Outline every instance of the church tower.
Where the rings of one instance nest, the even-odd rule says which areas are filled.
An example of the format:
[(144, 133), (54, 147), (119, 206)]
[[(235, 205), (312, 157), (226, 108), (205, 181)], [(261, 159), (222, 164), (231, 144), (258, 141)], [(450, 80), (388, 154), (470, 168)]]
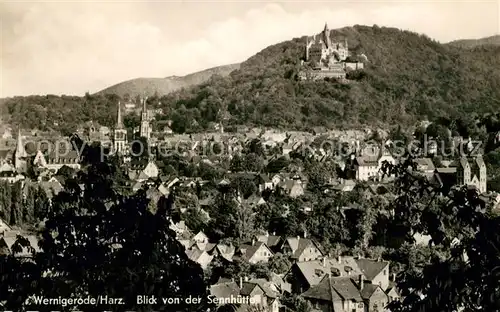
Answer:
[(18, 134), (16, 148), (14, 155), (14, 163), (15, 169), (19, 172), (26, 172), (27, 168), (27, 154), (23, 142), (20, 127), (18, 130)]
[(147, 97), (142, 100), (141, 125), (140, 123), (140, 137), (145, 137), (148, 141), (150, 138), (150, 128), (148, 114), (146, 105)]
[(117, 121), (114, 131), (114, 136), (113, 141), (114, 151), (117, 153), (121, 154), (125, 154), (126, 152), (127, 138), (127, 132), (123, 125), (121, 114), (121, 104), (122, 103), (118, 102), (118, 106)]
[(332, 47), (330, 35), (330, 28), (329, 30), (328, 26), (326, 22), (325, 25), (323, 32), (323, 41), (325, 45), (328, 49)]
[(305, 56), (305, 61), (309, 61), (309, 37), (306, 37), (306, 41)]

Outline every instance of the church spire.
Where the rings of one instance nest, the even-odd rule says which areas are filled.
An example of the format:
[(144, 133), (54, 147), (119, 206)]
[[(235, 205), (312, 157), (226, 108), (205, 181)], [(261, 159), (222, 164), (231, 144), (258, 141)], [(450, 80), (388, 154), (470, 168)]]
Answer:
[(26, 154), (24, 146), (22, 139), (21, 130), (20, 126), (18, 129), (17, 143), (16, 148), (16, 153), (17, 157), (26, 157)]
[(116, 129), (122, 129), (123, 127), (122, 119), (121, 114), (121, 104), (119, 100), (118, 104), (117, 113), (117, 118)]

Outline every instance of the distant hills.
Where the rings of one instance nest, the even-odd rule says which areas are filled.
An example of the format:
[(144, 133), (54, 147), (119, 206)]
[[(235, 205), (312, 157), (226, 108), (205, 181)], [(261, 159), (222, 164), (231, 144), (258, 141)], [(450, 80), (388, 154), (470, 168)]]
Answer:
[(473, 48), (482, 45), (500, 45), (500, 35), (495, 35), (497, 36), (493, 36), (477, 39), (466, 39), (453, 41), (447, 44), (463, 48)]
[(234, 71), (226, 79), (210, 81), (182, 92), (174, 92), (161, 102), (170, 111), (174, 122), (173, 130), (184, 131), (193, 118), (200, 124), (213, 119), (212, 115), (206, 113), (208, 101), (214, 107), (209, 110), (219, 110), (227, 112), (224, 116), (229, 124), (239, 124), (301, 129), (305, 130), (315, 126), (337, 127), (349, 127), (380, 126), (385, 128), (400, 124), (405, 127), (425, 118), (433, 119), (443, 116), (455, 117), (494, 112), (500, 110), (500, 46), (482, 45), (466, 49), (453, 44), (442, 44), (422, 34), (386, 27), (356, 25), (331, 31), (332, 41), (347, 39), (350, 51), (355, 55), (364, 54), (368, 59), (363, 74), (346, 84), (333, 81), (298, 81), (297, 76), (300, 66), (300, 60), (304, 55), (306, 37), (297, 38), (270, 46), (243, 62), (239, 70)]
[(133, 98), (138, 95), (143, 95), (144, 93), (148, 96), (152, 96), (156, 93), (162, 95), (184, 88), (203, 83), (215, 75), (226, 76), (234, 70), (239, 68), (240, 64), (231, 64), (229, 65), (219, 66), (183, 76), (172, 76), (164, 78), (137, 78), (119, 83), (96, 93), (97, 94), (115, 94), (123, 98), (127, 94)]
[(81, 97), (33, 96), (7, 99), (2, 110), (9, 117), (7, 122), (11, 124), (21, 124), (25, 127), (42, 129), (51, 125), (68, 133), (77, 125), (90, 119), (103, 125), (112, 126), (116, 119), (116, 102), (127, 93), (132, 97), (145, 91), (150, 95), (158, 92), (158, 97), (150, 97), (149, 106), (162, 109), (165, 114), (159, 118), (172, 120), (172, 129), (177, 132), (201, 131), (222, 120), (227, 130), (234, 125), (261, 126), (305, 130), (320, 126), (335, 128), (382, 127), (387, 128), (400, 125), (406, 129), (418, 121), (426, 118), (430, 120), (445, 116), (452, 118), (463, 116), (467, 118), (480, 114), (495, 113), (500, 110), (500, 45), (481, 43), (494, 41), (493, 39), (473, 40), (442, 44), (422, 34), (386, 27), (356, 25), (331, 31), (332, 41), (347, 39), (350, 51), (355, 55), (364, 54), (368, 59), (362, 72), (351, 76), (347, 84), (336, 81), (300, 81), (297, 77), (300, 70), (300, 62), (304, 55), (306, 37), (296, 38), (269, 46), (240, 64), (219, 67), (185, 76), (159, 79), (136, 79), (118, 84), (93, 95)]

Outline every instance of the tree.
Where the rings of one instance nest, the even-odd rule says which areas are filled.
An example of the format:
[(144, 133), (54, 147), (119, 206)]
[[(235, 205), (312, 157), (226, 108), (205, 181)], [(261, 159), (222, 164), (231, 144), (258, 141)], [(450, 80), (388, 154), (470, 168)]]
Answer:
[(410, 160), (392, 169), (399, 177), (396, 182), (398, 198), (395, 203), (395, 219), (407, 234), (407, 240), (411, 245), (413, 233), (429, 234), (432, 238), (434, 249), (442, 252), (432, 254), (425, 262), (401, 271), (397, 277), (397, 286), (404, 299), (400, 302), (393, 302), (389, 308), (393, 311), (455, 311), (459, 310), (470, 311), (494, 311), (500, 308), (500, 296), (497, 291), (499, 274), (498, 270), (500, 254), (500, 237), (496, 230), (500, 224), (500, 218), (485, 211), (484, 204), (475, 190), (471, 190), (466, 187), (455, 189), (447, 200), (439, 200), (437, 189), (423, 178), (413, 175), (407, 168), (412, 165)]
[(271, 271), (277, 274), (283, 274), (287, 273), (291, 266), (291, 262), (287, 256), (280, 253), (275, 253), (274, 256), (269, 259), (269, 263), (268, 264)]
[[(125, 303), (120, 309), (140, 311), (160, 310), (169, 311), (171, 307), (160, 304), (152, 306), (136, 304), (137, 294), (161, 297), (186, 297), (190, 295), (201, 297), (203, 302), (197, 305), (189, 305), (182, 303), (174, 308), (178, 311), (206, 311), (210, 306), (205, 299), (207, 295), (201, 267), (187, 258), (182, 247), (169, 227), (172, 198), (162, 198), (159, 203), (157, 212), (153, 214), (147, 209), (148, 201), (144, 192), (131, 196), (123, 196), (113, 189), (112, 173), (121, 170), (105, 162), (98, 166), (92, 165), (84, 170), (77, 179), (85, 185), (85, 190), (74, 188), (63, 191), (54, 198), (54, 211), (50, 212), (44, 228), (41, 233), (41, 252), (33, 254), (33, 261), (23, 261), (11, 255), (0, 257), (0, 298), (5, 301), (4, 309), (14, 310), (28, 309), (35, 310), (43, 308), (33, 302), (25, 301), (32, 295), (56, 298), (60, 296), (65, 298), (89, 296), (93, 297), (106, 296), (123, 299)], [(88, 311), (95, 311), (95, 306), (80, 306), (77, 310)], [(100, 305), (103, 309), (117, 310), (117, 305)], [(66, 312), (77, 307), (75, 303), (63, 308)], [(42, 306), (46, 309), (62, 310), (60, 306)], [(19, 239), (17, 243), (26, 244), (26, 240)]]

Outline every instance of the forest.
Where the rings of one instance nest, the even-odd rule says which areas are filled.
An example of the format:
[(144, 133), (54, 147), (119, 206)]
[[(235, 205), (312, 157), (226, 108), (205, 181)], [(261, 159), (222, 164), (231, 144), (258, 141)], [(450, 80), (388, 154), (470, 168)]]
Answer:
[[(232, 72), (228, 77), (214, 76), (206, 83), (167, 94), (156, 94), (147, 100), (150, 107), (161, 107), (165, 113), (158, 120), (172, 119), (174, 132), (192, 132), (207, 129), (214, 122), (222, 122), (226, 125), (250, 125), (294, 129), (309, 129), (314, 126), (345, 128), (368, 126), (408, 125), (424, 119), (434, 120), (440, 117), (455, 118), (473, 113), (482, 114), (496, 112), (500, 103), (500, 46), (482, 45), (467, 49), (439, 43), (423, 35), (386, 27), (356, 25), (332, 31), (333, 40), (347, 38), (350, 49), (354, 55), (364, 54), (368, 60), (362, 73), (356, 72), (348, 74), (348, 84), (333, 80), (314, 82), (298, 81), (297, 76), (304, 53), (305, 37), (282, 42), (266, 48), (241, 64), (240, 68)], [(26, 128), (52, 128), (65, 132), (72, 132), (77, 125), (90, 120), (96, 121), (106, 126), (114, 126), (118, 96), (110, 95), (87, 95), (82, 97), (53, 95), (9, 98), (1, 100), (0, 109), (9, 117), (6, 121), (11, 124), (19, 124)]]

